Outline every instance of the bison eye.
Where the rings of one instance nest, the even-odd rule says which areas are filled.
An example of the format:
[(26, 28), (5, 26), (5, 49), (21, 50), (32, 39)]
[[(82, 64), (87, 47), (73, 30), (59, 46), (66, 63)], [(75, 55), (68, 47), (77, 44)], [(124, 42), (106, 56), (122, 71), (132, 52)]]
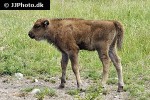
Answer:
[(39, 26), (41, 25), (34, 25), (34, 29), (35, 27), (36, 29), (41, 27)]

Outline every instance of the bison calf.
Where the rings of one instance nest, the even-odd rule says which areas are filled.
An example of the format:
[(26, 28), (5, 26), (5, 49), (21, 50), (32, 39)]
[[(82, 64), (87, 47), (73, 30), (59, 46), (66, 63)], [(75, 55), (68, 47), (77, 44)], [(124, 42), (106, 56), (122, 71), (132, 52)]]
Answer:
[(76, 77), (77, 83), (77, 87), (80, 88), (81, 84), (80, 73), (79, 75), (78, 58), (78, 54), (79, 50), (88, 50), (90, 51), (97, 50), (99, 57), (102, 62), (103, 66), (102, 80), (102, 84), (104, 87), (108, 78), (108, 71), (110, 63), (110, 59), (112, 61), (117, 71), (118, 77), (118, 91), (123, 91), (124, 82), (123, 81), (122, 68), (120, 58), (118, 57), (116, 47), (120, 49), (122, 45), (123, 35), (123, 28), (121, 24), (117, 21), (111, 21), (91, 20), (87, 20), (74, 18), (56, 19), (46, 19), (42, 18), (44, 19), (38, 19), (34, 24), (33, 28), (28, 33), (29, 37), (38, 41), (43, 39), (48, 41), (48, 42), (53, 44), (62, 54), (61, 66), (62, 70), (62, 74), (60, 88), (64, 88), (66, 81), (66, 68), (68, 63), (68, 59), (72, 60), (71, 61), (72, 69)]

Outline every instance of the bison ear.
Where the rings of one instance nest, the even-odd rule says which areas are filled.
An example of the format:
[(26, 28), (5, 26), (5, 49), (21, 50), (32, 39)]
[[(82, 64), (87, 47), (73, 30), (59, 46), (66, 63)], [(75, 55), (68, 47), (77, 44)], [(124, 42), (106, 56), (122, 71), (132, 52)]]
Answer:
[(49, 25), (49, 21), (47, 20), (46, 19), (43, 23), (45, 28), (46, 27)]

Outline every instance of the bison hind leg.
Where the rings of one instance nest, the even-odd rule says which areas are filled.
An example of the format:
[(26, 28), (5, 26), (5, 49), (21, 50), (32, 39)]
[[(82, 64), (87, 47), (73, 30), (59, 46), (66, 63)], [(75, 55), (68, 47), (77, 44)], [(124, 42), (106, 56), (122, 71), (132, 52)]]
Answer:
[(118, 90), (116, 91), (121, 92), (123, 91), (124, 82), (123, 81), (122, 69), (121, 60), (117, 54), (115, 47), (111, 47), (109, 51), (109, 55), (111, 59), (111, 61), (112, 61), (114, 66), (115, 66), (117, 72), (118, 78)]

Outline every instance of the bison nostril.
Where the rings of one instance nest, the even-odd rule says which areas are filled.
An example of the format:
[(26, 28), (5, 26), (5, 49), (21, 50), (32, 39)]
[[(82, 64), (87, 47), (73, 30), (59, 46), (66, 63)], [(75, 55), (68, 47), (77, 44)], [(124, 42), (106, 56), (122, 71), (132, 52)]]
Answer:
[(32, 32), (28, 32), (30, 33), (28, 34), (30, 38), (33, 38), (31, 39), (35, 38), (34, 34)]

